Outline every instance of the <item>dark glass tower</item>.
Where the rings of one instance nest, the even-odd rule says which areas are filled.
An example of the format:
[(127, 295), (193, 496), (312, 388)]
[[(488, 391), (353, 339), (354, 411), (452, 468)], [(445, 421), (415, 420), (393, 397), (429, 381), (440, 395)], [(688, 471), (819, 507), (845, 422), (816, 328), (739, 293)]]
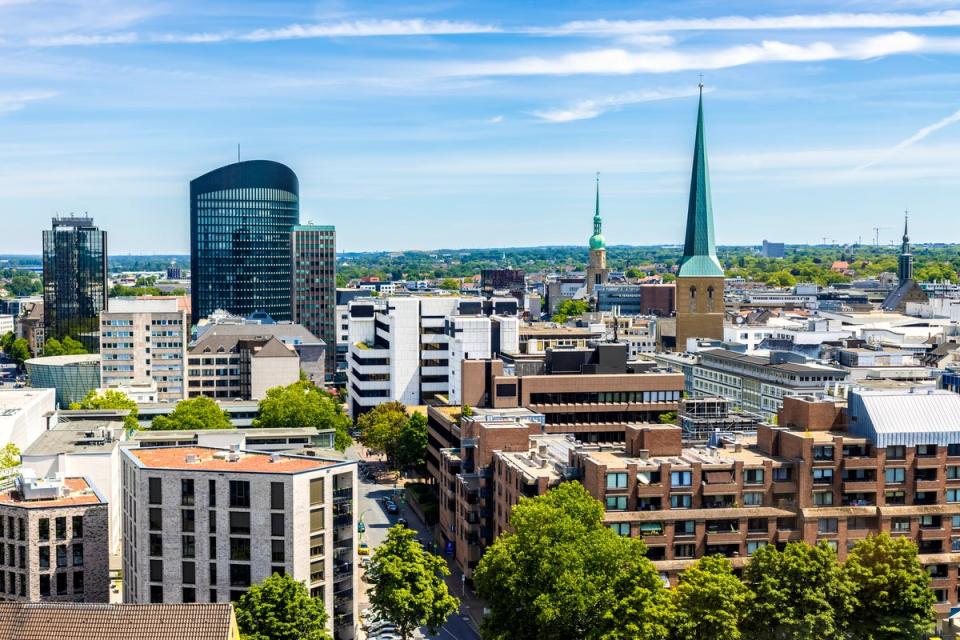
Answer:
[(44, 322), (46, 339), (69, 336), (82, 341), (89, 351), (99, 351), (99, 313), (107, 307), (107, 232), (97, 228), (90, 217), (71, 216), (52, 219), (52, 229), (43, 231)]
[(291, 321), (291, 232), (299, 220), (299, 186), (297, 177), (291, 169), (277, 162), (257, 160), (240, 162), (219, 168), (191, 181), (190, 188), (191, 222), (191, 289), (193, 318), (198, 321), (218, 309), (245, 316), (257, 311), (264, 311), (278, 321)]

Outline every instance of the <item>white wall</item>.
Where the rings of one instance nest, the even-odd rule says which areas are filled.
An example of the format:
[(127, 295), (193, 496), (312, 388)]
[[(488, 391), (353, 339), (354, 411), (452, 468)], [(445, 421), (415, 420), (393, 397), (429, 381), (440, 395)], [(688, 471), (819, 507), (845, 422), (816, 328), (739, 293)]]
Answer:
[(12, 412), (8, 415), (0, 415), (0, 448), (11, 442), (24, 452), (47, 428), (46, 414), (54, 412), (56, 404), (56, 390), (51, 388), (28, 388), (26, 389), (0, 389), (0, 413)]

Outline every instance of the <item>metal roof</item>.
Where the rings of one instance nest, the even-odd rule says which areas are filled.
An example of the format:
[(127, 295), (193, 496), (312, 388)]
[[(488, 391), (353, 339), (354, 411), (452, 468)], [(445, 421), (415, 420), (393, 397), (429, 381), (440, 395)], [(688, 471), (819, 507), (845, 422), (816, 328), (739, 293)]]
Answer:
[(850, 392), (848, 399), (849, 428), (852, 433), (872, 439), (877, 447), (896, 445), (913, 446), (921, 444), (935, 444), (941, 446), (960, 443), (960, 395), (946, 390), (926, 389), (867, 390), (857, 389)]

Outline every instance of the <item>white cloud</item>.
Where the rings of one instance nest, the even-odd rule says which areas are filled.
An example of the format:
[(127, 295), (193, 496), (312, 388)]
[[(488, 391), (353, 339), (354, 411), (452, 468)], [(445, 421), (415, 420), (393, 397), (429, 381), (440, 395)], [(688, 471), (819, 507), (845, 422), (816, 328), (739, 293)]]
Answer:
[(898, 29), (960, 26), (960, 10), (947, 10), (924, 13), (834, 13), (779, 16), (724, 16), (712, 18), (645, 20), (607, 20), (573, 21), (554, 27), (530, 29), (531, 32), (547, 35), (621, 35), (678, 31), (745, 30), (811, 30), (834, 29)]
[(502, 115), (497, 115), (487, 120), (487, 123), (492, 124), (498, 124), (504, 121), (504, 116)]
[(594, 118), (610, 110), (615, 110), (628, 105), (691, 96), (697, 93), (697, 89), (689, 90), (678, 91), (674, 90), (658, 90), (638, 91), (592, 99), (583, 100), (575, 103), (569, 107), (533, 112), (532, 115), (552, 123), (561, 123)]
[(19, 110), (23, 108), (29, 103), (49, 99), (55, 97), (58, 93), (50, 91), (39, 91), (35, 92), (27, 92), (0, 94), (0, 113), (10, 112)]
[(855, 171), (862, 171), (878, 164), (897, 155), (904, 150), (916, 143), (921, 141), (937, 131), (955, 123), (960, 122), (960, 110), (959, 110), (937, 122), (922, 128), (911, 136), (885, 151), (877, 157), (867, 162), (856, 167)]
[(138, 34), (131, 32), (119, 33), (95, 35), (71, 34), (29, 39), (28, 44), (35, 47), (91, 46), (118, 44), (131, 44), (138, 41)]
[(813, 62), (842, 59), (863, 60), (882, 56), (915, 52), (952, 52), (960, 47), (960, 41), (949, 39), (932, 39), (907, 32), (896, 32), (837, 44), (821, 41), (804, 44), (795, 44), (774, 40), (765, 40), (758, 44), (748, 44), (713, 50), (685, 51), (670, 49), (638, 52), (617, 48), (575, 52), (551, 58), (527, 57), (504, 61), (465, 63), (439, 70), (441, 75), (470, 76), (498, 76), (661, 73), (693, 70), (719, 69), (766, 62)]

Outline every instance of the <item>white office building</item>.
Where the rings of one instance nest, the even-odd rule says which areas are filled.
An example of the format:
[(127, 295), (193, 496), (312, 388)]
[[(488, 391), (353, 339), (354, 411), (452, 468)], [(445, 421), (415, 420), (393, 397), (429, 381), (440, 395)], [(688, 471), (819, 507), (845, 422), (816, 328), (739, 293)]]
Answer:
[(439, 395), (458, 394), (462, 360), (494, 357), (501, 352), (518, 350), (518, 301), (513, 298), (480, 299), (442, 296), (365, 299), (352, 301), (349, 306), (348, 321), (347, 386), (350, 398), (349, 409), (354, 417), (381, 403), (395, 401), (410, 405), (419, 405)]

